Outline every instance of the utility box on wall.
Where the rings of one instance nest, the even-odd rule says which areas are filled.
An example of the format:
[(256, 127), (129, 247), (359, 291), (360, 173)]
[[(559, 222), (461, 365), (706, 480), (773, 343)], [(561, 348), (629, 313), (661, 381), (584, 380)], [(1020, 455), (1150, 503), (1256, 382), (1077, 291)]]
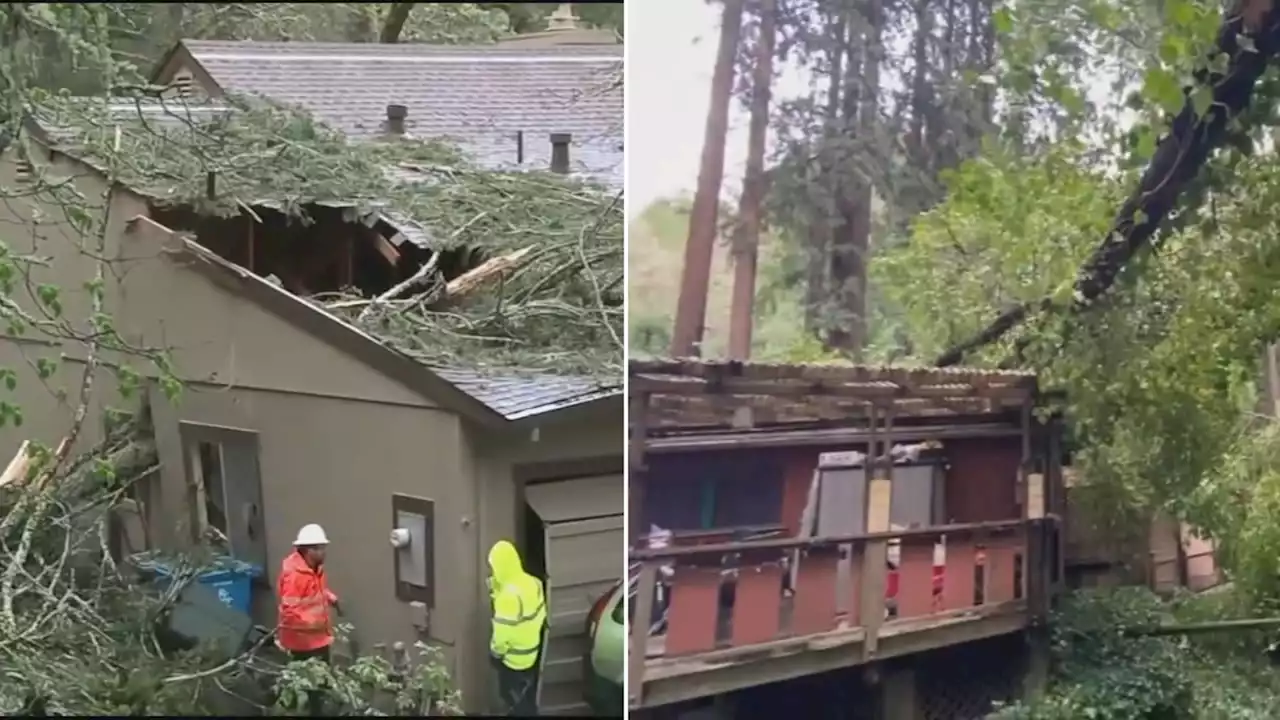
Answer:
[(423, 603), (428, 609), (434, 608), (434, 501), (425, 498), (396, 494), (392, 496), (393, 524), (390, 539), (394, 555), (396, 598), (402, 601)]

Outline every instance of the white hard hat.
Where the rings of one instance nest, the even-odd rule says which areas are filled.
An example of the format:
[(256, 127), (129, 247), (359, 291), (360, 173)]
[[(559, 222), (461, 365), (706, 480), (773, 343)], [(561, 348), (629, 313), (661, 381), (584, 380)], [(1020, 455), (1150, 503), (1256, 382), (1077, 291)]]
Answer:
[(294, 546), (304, 546), (327, 545), (329, 542), (323, 528), (317, 524), (309, 524), (304, 526), (300, 529), (294, 542)]

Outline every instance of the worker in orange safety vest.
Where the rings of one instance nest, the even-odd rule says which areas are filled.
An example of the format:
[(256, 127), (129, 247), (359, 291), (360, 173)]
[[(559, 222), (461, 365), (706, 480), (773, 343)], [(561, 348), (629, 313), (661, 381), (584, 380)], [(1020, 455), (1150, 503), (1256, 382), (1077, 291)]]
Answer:
[(341, 615), (341, 608), (337, 596), (329, 590), (323, 568), (328, 540), (323, 528), (316, 524), (309, 524), (301, 528), (294, 542), (294, 551), (284, 559), (278, 581), (278, 623), (277, 640), (280, 647), (289, 653), (292, 660), (299, 661), (314, 658), (329, 662), (334, 636), (329, 614), (330, 606)]

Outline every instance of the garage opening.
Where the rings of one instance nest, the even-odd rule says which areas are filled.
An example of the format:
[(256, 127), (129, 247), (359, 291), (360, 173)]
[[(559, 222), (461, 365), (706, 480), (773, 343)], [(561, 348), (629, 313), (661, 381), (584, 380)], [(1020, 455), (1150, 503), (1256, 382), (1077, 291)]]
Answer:
[(591, 650), (586, 624), (592, 603), (619, 581), (624, 564), (625, 546), (623, 481), (621, 474), (534, 483), (525, 486), (526, 503), (530, 512), (525, 548), (538, 548), (544, 572), (548, 603), (548, 632), (539, 685), (539, 705), (541, 713), (559, 715), (581, 715), (590, 714), (584, 698), (583, 656)]

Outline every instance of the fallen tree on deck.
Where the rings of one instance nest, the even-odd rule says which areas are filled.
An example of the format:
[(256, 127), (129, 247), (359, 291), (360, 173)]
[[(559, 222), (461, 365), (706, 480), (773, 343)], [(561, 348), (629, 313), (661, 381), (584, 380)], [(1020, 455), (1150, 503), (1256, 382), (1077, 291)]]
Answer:
[[(1014, 306), (1001, 313), (981, 331), (943, 352), (934, 363), (940, 367), (961, 364), (970, 353), (996, 342), (1035, 313), (1061, 311), (1074, 315), (1085, 311), (1115, 284), (1119, 274), (1140, 250), (1147, 247), (1179, 199), (1187, 184), (1200, 172), (1212, 152), (1223, 144), (1230, 122), (1249, 106), (1256, 85), (1280, 48), (1280, 11), (1273, 0), (1242, 0), (1224, 17), (1217, 37), (1216, 51), (1229, 58), (1224, 71), (1212, 71), (1206, 66), (1195, 74), (1195, 86), (1184, 89), (1184, 106), (1172, 122), (1169, 132), (1161, 139), (1136, 191), (1122, 204), (1110, 231), (1079, 271), (1070, 305), (1061, 309), (1048, 297)], [(1197, 112), (1194, 96), (1197, 88), (1211, 88), (1212, 102), (1203, 114)]]

